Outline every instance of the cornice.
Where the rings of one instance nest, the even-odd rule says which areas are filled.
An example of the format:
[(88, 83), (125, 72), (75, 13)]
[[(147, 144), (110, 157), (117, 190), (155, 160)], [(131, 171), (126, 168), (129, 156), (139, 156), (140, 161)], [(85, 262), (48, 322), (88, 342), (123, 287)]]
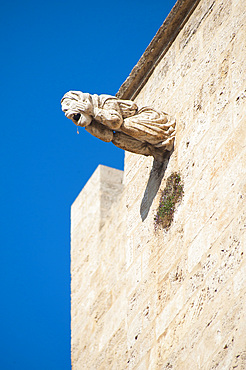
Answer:
[(134, 99), (147, 81), (156, 65), (167, 51), (195, 8), (198, 4), (200, 0), (178, 0), (147, 48), (137, 64), (133, 69), (128, 77), (122, 85), (116, 95), (119, 99)]

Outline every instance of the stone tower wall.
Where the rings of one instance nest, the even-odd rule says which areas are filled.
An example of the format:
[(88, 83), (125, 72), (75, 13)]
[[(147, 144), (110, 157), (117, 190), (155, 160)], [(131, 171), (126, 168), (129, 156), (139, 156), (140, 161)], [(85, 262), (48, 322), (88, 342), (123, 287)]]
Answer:
[[(73, 369), (221, 369), (246, 369), (246, 288), (246, 264), (245, 260), (246, 238), (246, 62), (246, 0), (201, 0), (155, 65), (148, 79), (134, 98), (139, 106), (149, 105), (173, 115), (177, 121), (177, 133), (174, 152), (161, 168), (152, 158), (126, 153), (124, 174), (120, 171), (101, 166), (97, 169), (72, 206), (71, 244), (72, 356)], [(168, 176), (179, 171), (184, 183), (184, 196), (175, 213), (173, 224), (167, 232), (154, 230), (154, 219), (160, 195)]]

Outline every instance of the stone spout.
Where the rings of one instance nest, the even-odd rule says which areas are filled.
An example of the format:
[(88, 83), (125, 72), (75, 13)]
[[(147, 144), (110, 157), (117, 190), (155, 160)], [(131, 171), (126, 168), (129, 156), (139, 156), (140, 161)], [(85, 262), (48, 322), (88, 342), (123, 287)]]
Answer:
[(171, 117), (167, 114), (150, 107), (143, 107), (139, 109), (136, 103), (130, 100), (122, 100), (110, 95), (93, 95), (76, 91), (70, 91), (63, 96), (61, 101), (62, 109), (67, 118), (71, 119), (77, 126), (83, 127), (94, 136), (106, 142), (111, 142), (116, 146), (127, 151), (147, 156), (152, 156), (161, 163), (166, 154), (173, 149), (175, 136), (175, 119)]

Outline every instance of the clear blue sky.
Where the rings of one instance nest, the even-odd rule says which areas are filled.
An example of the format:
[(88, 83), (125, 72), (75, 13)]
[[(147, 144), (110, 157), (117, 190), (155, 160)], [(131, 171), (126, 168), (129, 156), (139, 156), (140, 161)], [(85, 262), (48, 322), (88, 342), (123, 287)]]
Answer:
[(24, 0), (20, 1), (2, 1), (0, 9), (1, 47), (1, 133), (0, 137), (1, 175), (1, 252), (0, 260), (1, 288), (0, 315), (1, 319), (0, 370), (57, 370), (70, 369), (70, 207), (76, 197), (99, 164), (123, 169), (124, 152), (110, 144), (101, 142), (83, 130), (77, 135), (75, 125), (65, 117), (60, 108), (60, 100), (64, 93), (70, 90), (81, 90), (85, 92), (115, 94), (141, 56), (174, 4), (175, 0), (159, 1), (142, 0), (108, 1), (70, 1), (56, 0), (33, 1)]

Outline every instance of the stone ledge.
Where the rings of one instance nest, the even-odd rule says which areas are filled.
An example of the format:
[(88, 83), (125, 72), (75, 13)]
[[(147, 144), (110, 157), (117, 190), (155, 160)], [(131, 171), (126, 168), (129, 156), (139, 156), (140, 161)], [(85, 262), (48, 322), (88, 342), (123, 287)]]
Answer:
[(159, 60), (168, 49), (188, 19), (190, 15), (201, 0), (178, 0), (162, 25), (138, 62), (126, 80), (122, 85), (116, 95), (118, 98), (125, 99), (134, 99), (147, 81), (152, 72)]

